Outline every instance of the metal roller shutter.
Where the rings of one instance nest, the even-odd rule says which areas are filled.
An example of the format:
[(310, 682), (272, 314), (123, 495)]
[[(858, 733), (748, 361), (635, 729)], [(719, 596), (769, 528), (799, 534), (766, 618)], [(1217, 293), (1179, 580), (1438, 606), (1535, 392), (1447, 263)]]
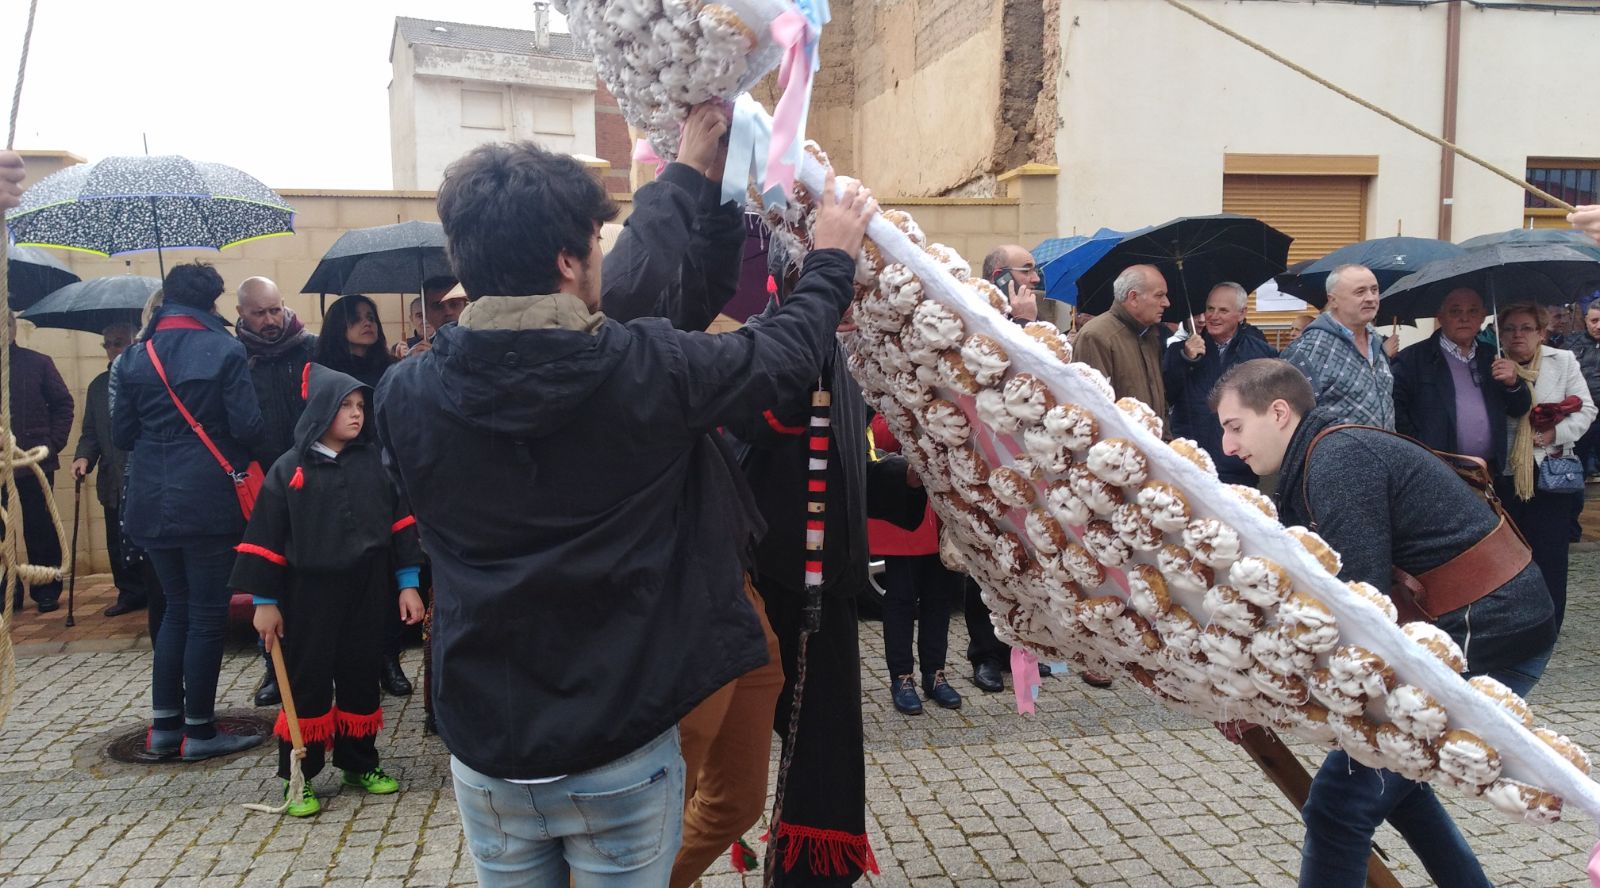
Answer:
[[(1294, 238), (1289, 253), (1289, 263), (1318, 258), (1339, 247), (1365, 239), (1366, 198), (1368, 175), (1271, 175), (1227, 174), (1224, 178), (1223, 211), (1256, 217)], [(1252, 294), (1248, 315), (1250, 322), (1261, 327), (1289, 326), (1297, 312), (1256, 312)]]

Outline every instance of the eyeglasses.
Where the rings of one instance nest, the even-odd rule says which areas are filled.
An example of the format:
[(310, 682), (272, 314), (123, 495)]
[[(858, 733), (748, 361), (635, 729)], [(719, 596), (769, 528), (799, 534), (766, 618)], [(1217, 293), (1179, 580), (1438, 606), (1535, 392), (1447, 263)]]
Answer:
[(1539, 328), (1535, 326), (1501, 326), (1501, 334), (1505, 336), (1518, 336), (1533, 335), (1539, 333)]
[(1032, 264), (1022, 266), (1008, 267), (1004, 269), (1016, 274), (1034, 275), (1039, 274), (1040, 270), (1036, 265)]

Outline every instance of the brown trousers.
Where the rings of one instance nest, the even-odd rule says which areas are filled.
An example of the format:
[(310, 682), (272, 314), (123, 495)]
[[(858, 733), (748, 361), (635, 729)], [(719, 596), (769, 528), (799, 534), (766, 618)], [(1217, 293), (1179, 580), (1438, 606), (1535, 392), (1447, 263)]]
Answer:
[(767, 620), (764, 603), (747, 576), (745, 586), (748, 599), (760, 621), (768, 646), (769, 662), (724, 685), (679, 722), (681, 752), (687, 769), (683, 839), (669, 879), (671, 888), (687, 888), (748, 829), (758, 821), (765, 807), (775, 704), (785, 683), (778, 641)]

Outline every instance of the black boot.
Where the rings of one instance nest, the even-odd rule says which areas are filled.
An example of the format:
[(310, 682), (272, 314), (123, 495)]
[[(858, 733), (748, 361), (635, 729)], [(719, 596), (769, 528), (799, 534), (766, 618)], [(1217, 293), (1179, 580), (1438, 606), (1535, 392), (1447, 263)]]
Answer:
[(409, 696), (413, 691), (413, 686), (403, 671), (398, 656), (390, 656), (385, 658), (381, 679), (381, 684), (385, 692), (393, 696)]
[(254, 696), (254, 705), (258, 707), (273, 707), (281, 704), (281, 696), (275, 672), (269, 662), (264, 676)]

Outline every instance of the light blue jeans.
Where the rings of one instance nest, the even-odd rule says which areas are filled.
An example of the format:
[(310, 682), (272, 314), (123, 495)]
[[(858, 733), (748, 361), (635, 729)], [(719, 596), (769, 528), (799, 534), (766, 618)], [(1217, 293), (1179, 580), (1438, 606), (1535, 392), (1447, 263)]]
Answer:
[(676, 726), (639, 749), (603, 766), (548, 783), (521, 784), (486, 776), (451, 758), (454, 788), (468, 849), (473, 858), (480, 884), (486, 888), (567, 888), (599, 888), (666, 886), (682, 837), (685, 771)]

